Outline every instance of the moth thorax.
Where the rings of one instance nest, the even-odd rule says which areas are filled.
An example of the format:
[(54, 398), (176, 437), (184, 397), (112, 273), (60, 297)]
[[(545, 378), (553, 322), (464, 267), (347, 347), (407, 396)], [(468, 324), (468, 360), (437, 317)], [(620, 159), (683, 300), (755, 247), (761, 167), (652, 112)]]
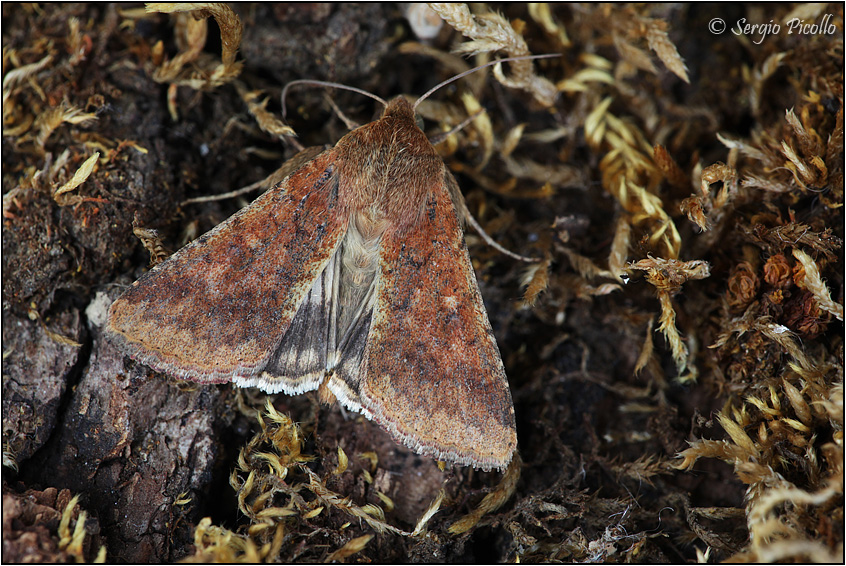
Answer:
[(368, 211), (355, 214), (350, 223), (343, 245), (343, 263), (344, 271), (348, 276), (351, 283), (357, 287), (367, 287), (372, 280), (378, 266), (378, 250), (382, 235), (387, 225), (385, 221)]

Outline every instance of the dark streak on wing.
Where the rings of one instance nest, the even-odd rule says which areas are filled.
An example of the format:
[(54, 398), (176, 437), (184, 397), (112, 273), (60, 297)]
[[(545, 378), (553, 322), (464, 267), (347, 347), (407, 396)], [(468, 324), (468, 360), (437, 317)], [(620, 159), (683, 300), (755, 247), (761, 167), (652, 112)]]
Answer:
[(328, 331), (330, 323), (332, 292), (332, 280), (338, 255), (336, 251), (321, 274), (315, 281), (299, 308), (282, 340), (273, 353), (257, 385), (268, 391), (277, 391), (281, 389), (290, 394), (299, 393), (317, 388), (325, 373), (328, 349)]

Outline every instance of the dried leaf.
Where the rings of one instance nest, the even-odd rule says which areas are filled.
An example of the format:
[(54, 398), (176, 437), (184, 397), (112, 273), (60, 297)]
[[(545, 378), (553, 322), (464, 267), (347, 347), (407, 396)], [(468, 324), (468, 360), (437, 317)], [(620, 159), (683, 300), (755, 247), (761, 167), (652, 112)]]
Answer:
[(648, 282), (660, 290), (666, 291), (672, 294), (678, 292), (686, 281), (703, 279), (710, 276), (710, 263), (700, 260), (696, 260), (685, 262), (673, 259), (657, 258), (650, 256), (648, 258), (629, 264), (628, 269), (644, 271)]
[(670, 185), (678, 189), (687, 189), (690, 185), (690, 181), (687, 175), (681, 169), (673, 158), (669, 153), (664, 146), (656, 145), (653, 149), (653, 159), (656, 165)]
[(652, 357), (654, 348), (652, 337), (652, 330), (654, 322), (654, 317), (650, 317), (647, 326), (647, 330), (644, 342), (633, 370), (633, 374), (637, 375), (649, 362)]
[(494, 490), (485, 496), (477, 508), (469, 514), (455, 522), (448, 529), (450, 534), (457, 535), (467, 532), (479, 522), (484, 515), (494, 512), (508, 501), (515, 492), (521, 473), (522, 460), (518, 452), (515, 452), (511, 462), (505, 472), (501, 481)]
[(828, 289), (821, 279), (820, 273), (816, 263), (810, 256), (798, 248), (793, 248), (793, 256), (803, 265), (805, 272), (805, 278), (798, 285), (812, 292), (820, 307), (833, 315), (842, 321), (844, 314), (843, 305), (832, 300)]
[(373, 537), (375, 535), (365, 535), (350, 540), (342, 547), (333, 552), (326, 558), (326, 562), (340, 562), (349, 557), (363, 550)]
[(412, 533), (411, 536), (415, 537), (423, 533), (426, 525), (433, 516), (438, 512), (446, 494), (444, 489), (441, 489), (438, 494), (418, 520)]
[(538, 297), (548, 287), (549, 281), (549, 272), (550, 260), (547, 260), (527, 266), (520, 285), (526, 287), (522, 302), (524, 306), (530, 307), (534, 305)]
[(675, 46), (669, 38), (664, 28), (666, 22), (661, 22), (660, 26), (656, 21), (654, 25), (649, 26), (646, 36), (650, 49), (652, 49), (668, 69), (684, 81), (690, 83), (686, 66)]
[(256, 101), (263, 93), (260, 91), (255, 91), (247, 92), (241, 85), (237, 85), (239, 94), (247, 105), (250, 112), (255, 118), (260, 128), (267, 133), (279, 137), (280, 139), (284, 136), (296, 136), (294, 130), (285, 124), (271, 113), (265, 109), (270, 99), (266, 98), (259, 102)]
[(622, 282), (622, 277), (629, 252), (631, 241), (631, 230), (630, 219), (621, 214), (617, 221), (608, 261), (609, 271), (618, 281)]
[(474, 117), (472, 123), (472, 127), (478, 134), (476, 141), (481, 145), (483, 154), (480, 162), (476, 165), (476, 169), (480, 171), (487, 165), (493, 154), (494, 148), (494, 137), (492, 124), (490, 118), (476, 98), (469, 92), (464, 92), (461, 96), (467, 114)]
[(66, 201), (60, 198), (64, 194), (77, 188), (88, 179), (98, 161), (100, 154), (96, 152), (84, 162), (74, 174), (71, 179), (56, 190), (53, 194), (53, 198), (61, 205)]
[(335, 475), (339, 475), (345, 472), (348, 466), (349, 459), (346, 454), (339, 445), (337, 450), (338, 458), (338, 465), (332, 473)]
[[(243, 27), (239, 17), (227, 5), (219, 3), (149, 3), (145, 6), (148, 13), (156, 12), (178, 14), (177, 39), (184, 46), (178, 55), (157, 69), (153, 77), (157, 81), (187, 86), (199, 90), (210, 90), (235, 79), (240, 73), (242, 64), (234, 60), (242, 39)], [(210, 16), (214, 17), (221, 32), (221, 63), (216, 65), (210, 62), (201, 64), (199, 60), (206, 41), (207, 24), (204, 20)], [(188, 69), (183, 73), (183, 68), (190, 62), (196, 62), (194, 70)], [(190, 17), (180, 16), (185, 12), (192, 13)], [(195, 16), (203, 20), (194, 19)]]
[(571, 44), (566, 32), (562, 25), (553, 18), (550, 8), (548, 3), (529, 3), (528, 8), (529, 13), (533, 20), (540, 24), (548, 34), (556, 38), (559, 43), (562, 47), (569, 47)]

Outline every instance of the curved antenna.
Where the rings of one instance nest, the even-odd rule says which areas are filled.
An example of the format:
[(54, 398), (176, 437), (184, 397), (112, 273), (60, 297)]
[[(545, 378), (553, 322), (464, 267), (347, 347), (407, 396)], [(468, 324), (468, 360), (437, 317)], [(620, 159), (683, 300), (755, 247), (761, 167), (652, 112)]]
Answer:
[(413, 106), (415, 110), (421, 102), (439, 89), (465, 76), (485, 68), (505, 62), (540, 59), (556, 57), (561, 56), (558, 54), (545, 54), (543, 55), (536, 55), (512, 57), (494, 60), (461, 73), (450, 78), (440, 83), (432, 88), (423, 95), (417, 99)]
[(380, 97), (367, 91), (338, 83), (314, 80), (306, 79), (301, 79), (288, 82), (282, 91), (281, 98), (282, 112), (283, 120), (286, 116), (286, 96), (290, 87), (305, 84), (315, 86), (321, 86), (346, 90), (367, 96), (379, 102), (387, 108), (388, 103)]

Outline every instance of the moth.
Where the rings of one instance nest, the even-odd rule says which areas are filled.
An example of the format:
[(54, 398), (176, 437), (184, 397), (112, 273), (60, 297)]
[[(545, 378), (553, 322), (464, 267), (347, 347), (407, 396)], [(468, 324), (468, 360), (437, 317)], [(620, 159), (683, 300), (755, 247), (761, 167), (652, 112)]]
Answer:
[(378, 423), (396, 440), (418, 453), (449, 463), (485, 469), (506, 469), (517, 446), (514, 409), (506, 375), (465, 244), (459, 214), (463, 201), (456, 181), (415, 120), (414, 108), (405, 98), (397, 98), (388, 103), (381, 118), (348, 133), (330, 149), (300, 159), (293, 171), (252, 203), (145, 274), (111, 305), (106, 333), (111, 342), (129, 356), (159, 372), (202, 383), (228, 383), (292, 395), (315, 390)]

